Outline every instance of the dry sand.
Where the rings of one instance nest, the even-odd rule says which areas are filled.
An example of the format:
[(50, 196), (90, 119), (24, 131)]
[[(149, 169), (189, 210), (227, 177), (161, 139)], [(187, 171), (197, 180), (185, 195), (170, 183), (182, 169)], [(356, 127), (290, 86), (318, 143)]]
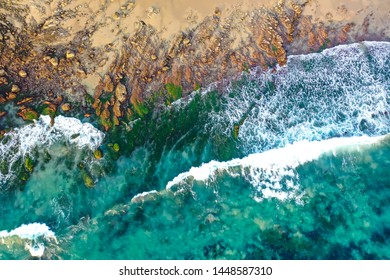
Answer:
[[(94, 34), (93, 40), (96, 47), (115, 42), (119, 35), (125, 35), (130, 36), (139, 29), (140, 20), (154, 27), (163, 39), (169, 39), (181, 31), (194, 27), (201, 22), (206, 17), (218, 12), (222, 17), (229, 14), (235, 10), (249, 11), (264, 6), (270, 6), (276, 1), (270, 0), (213, 0), (215, 1), (203, 0), (192, 1), (184, 0), (96, 0), (92, 1), (86, 0), (70, 0), (66, 1), (58, 0), (51, 1), (37, 0), (34, 1), (28, 0), (15, 1), (14, 5), (24, 6), (29, 7), (30, 11), (26, 17), (27, 22), (35, 22), (44, 24), (44, 28), (50, 28), (55, 26), (63, 28), (64, 32), (75, 33), (92, 26), (96, 26), (98, 30)], [(56, 20), (50, 17), (56, 15), (60, 10), (76, 12), (75, 16), (69, 16), (65, 14), (61, 21)], [(62, 35), (58, 42), (60, 43), (67, 37)]]
[[(263, 6), (270, 7), (279, 1), (269, 0), (199, 0), (195, 1), (181, 0), (72, 0), (65, 1), (59, 0), (45, 1), (41, 0), (21, 0), (14, 1), (13, 5), (21, 7), (27, 7), (31, 10), (25, 15), (28, 23), (35, 22), (43, 25), (43, 29), (47, 29), (61, 27), (61, 32), (50, 37), (46, 34), (43, 40), (64, 44), (72, 39), (72, 34), (88, 29), (95, 28), (92, 38), (93, 47), (103, 47), (109, 45), (119, 50), (122, 37), (130, 37), (145, 23), (154, 27), (161, 38), (167, 40), (171, 39), (181, 31), (186, 31), (200, 23), (208, 16), (219, 13), (222, 19), (238, 10), (245, 14)], [(369, 23), (365, 32), (376, 33), (380, 30), (385, 36), (390, 36), (390, 26), (388, 22), (390, 14), (390, 0), (310, 0), (302, 15), (311, 15), (314, 21), (328, 24), (349, 21), (361, 26), (365, 23)], [(53, 16), (58, 15), (62, 10), (64, 14), (60, 20)], [(15, 25), (21, 24), (15, 19)]]
[(355, 32), (361, 33), (362, 37), (366, 33), (376, 34), (380, 35), (384, 38), (390, 37), (390, 0), (311, 0), (305, 8), (303, 14), (304, 15), (312, 16), (313, 20), (318, 23), (322, 22), (325, 23), (350, 22), (354, 23), (357, 27), (361, 27), (362, 25), (366, 25), (366, 29), (356, 29)]

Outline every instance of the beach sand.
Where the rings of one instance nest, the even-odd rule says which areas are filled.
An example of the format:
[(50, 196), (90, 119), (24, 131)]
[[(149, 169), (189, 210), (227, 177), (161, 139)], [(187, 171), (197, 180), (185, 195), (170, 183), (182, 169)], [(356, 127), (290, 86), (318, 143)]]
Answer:
[[(390, 0), (340, 0), (311, 0), (304, 10), (303, 15), (311, 16), (316, 23), (324, 23), (329, 24), (348, 21), (352, 23), (357, 27), (353, 32), (360, 33), (360, 36), (364, 37), (364, 34), (376, 34), (385, 38), (390, 38), (390, 25), (388, 24), (390, 16)], [(366, 25), (366, 28), (359, 28)]]

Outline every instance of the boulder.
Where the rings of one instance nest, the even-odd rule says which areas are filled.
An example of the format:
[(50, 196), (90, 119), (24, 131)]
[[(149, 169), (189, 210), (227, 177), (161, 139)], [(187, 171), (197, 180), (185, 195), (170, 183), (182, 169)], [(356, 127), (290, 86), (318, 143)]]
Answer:
[(18, 73), (19, 76), (23, 78), (27, 77), (27, 75), (26, 71), (22, 70), (21, 69)]
[(12, 93), (16, 93), (20, 92), (20, 90), (19, 86), (14, 84), (13, 86), (12, 84), (11, 91)]
[(110, 76), (107, 73), (104, 78), (103, 89), (106, 92), (113, 92), (114, 90), (114, 85), (112, 81)]
[(63, 103), (61, 107), (62, 111), (66, 112), (70, 110), (71, 109), (71, 105), (68, 103)]

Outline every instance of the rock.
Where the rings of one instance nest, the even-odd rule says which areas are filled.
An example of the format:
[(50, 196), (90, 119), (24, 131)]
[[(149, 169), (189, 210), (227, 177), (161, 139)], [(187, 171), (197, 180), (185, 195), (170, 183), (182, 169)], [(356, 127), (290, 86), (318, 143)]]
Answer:
[(17, 102), (17, 105), (23, 105), (21, 104), (31, 103), (33, 101), (33, 97), (27, 97), (21, 100), (22, 101)]
[(20, 90), (19, 86), (14, 84), (13, 86), (12, 84), (11, 91), (12, 93), (16, 93), (20, 92)]
[(123, 116), (122, 112), (120, 107), (122, 103), (126, 100), (127, 93), (126, 88), (123, 84), (119, 83), (116, 87), (115, 92), (115, 102), (113, 107), (113, 111), (115, 118), (114, 117), (114, 122), (117, 126), (119, 124), (119, 120), (116, 118)]
[(7, 74), (5, 70), (1, 68), (0, 69), (0, 77), (2, 77), (6, 75)]
[(27, 77), (27, 73), (23, 70), (20, 70), (18, 73), (20, 77), (24, 78)]
[(115, 152), (119, 152), (120, 151), (120, 147), (119, 144), (115, 143), (113, 145), (113, 149)]
[(113, 17), (115, 20), (119, 20), (120, 18), (120, 14), (117, 12), (115, 12), (113, 16)]
[(86, 187), (91, 188), (94, 186), (94, 182), (91, 176), (87, 174), (84, 174), (83, 176), (83, 180)]
[(55, 67), (59, 66), (58, 65), (58, 59), (55, 57), (51, 58), (50, 57), (49, 62)]
[(118, 117), (114, 115), (112, 118), (113, 122), (114, 125), (117, 126), (120, 124)]
[(123, 84), (119, 83), (116, 88), (115, 91), (115, 96), (116, 100), (122, 103), (126, 100), (126, 97), (127, 93), (126, 88)]
[(86, 72), (82, 69), (77, 69), (76, 75), (78, 76), (76, 77), (82, 78), (86, 78), (87, 76)]
[(114, 85), (111, 78), (107, 73), (104, 77), (103, 90), (106, 92), (113, 92), (114, 90)]
[(110, 120), (110, 115), (111, 115), (109, 110), (107, 107), (101, 112), (100, 116), (101, 122), (104, 127), (104, 128), (107, 132), (112, 126), (112, 124)]
[(6, 77), (0, 77), (0, 86), (3, 85), (7, 85), (8, 83), (8, 81)]
[(53, 102), (53, 103), (57, 105), (61, 104), (63, 100), (63, 96), (61, 95), (60, 95), (54, 99)]
[(44, 115), (47, 115), (53, 118), (54, 118), (55, 115), (57, 111), (57, 107), (54, 103), (53, 105), (50, 101), (45, 101), (44, 104), (47, 105), (42, 111), (41, 113)]
[(7, 101), (5, 97), (4, 99), (4, 97), (0, 95), (0, 104), (5, 103)]
[(34, 164), (32, 160), (28, 155), (25, 159), (25, 167), (28, 172), (31, 173), (33, 172)]
[(101, 150), (98, 149), (94, 151), (94, 157), (97, 159), (101, 159), (103, 156), (103, 154)]
[(185, 78), (188, 83), (191, 83), (192, 79), (192, 72), (190, 67), (188, 66), (187, 65), (184, 72), (185, 74)]
[(22, 106), (17, 114), (19, 116), (24, 120), (27, 121), (31, 121), (35, 119), (38, 119), (39, 115), (37, 112), (30, 108)]
[(8, 101), (9, 100), (14, 100), (17, 96), (17, 94), (12, 92), (11, 93), (7, 93), (6, 97)]
[(66, 112), (70, 110), (71, 109), (71, 105), (68, 103), (64, 103), (61, 107), (62, 111)]
[(67, 50), (66, 53), (66, 59), (71, 59), (75, 57), (75, 53), (69, 50)]
[[(122, 111), (121, 113), (120, 104), (122, 104), (118, 101), (117, 100), (114, 104), (113, 109), (114, 116), (117, 118), (122, 116)], [(118, 124), (120, 123), (116, 122), (114, 123), (118, 123)]]
[(221, 15), (221, 9), (217, 7), (216, 7), (214, 11), (214, 15), (218, 17), (222, 16)]
[(7, 113), (6, 111), (0, 111), (0, 118), (4, 117)]
[(157, 58), (158, 57), (154, 54), (152, 54), (151, 57), (152, 60), (156, 60)]

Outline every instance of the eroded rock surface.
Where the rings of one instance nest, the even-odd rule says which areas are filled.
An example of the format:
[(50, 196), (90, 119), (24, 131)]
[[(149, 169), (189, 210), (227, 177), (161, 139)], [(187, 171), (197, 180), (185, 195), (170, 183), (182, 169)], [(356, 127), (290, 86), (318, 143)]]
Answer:
[(158, 19), (171, 16), (161, 2), (156, 1), (157, 5), (152, 5), (152, 1), (87, 1), (83, 0), (51, 1), (8, 1), (2, 0), (0, 6), (0, 104), (14, 102), (19, 108), (20, 116), (25, 119), (26, 114), (32, 117), (38, 112), (32, 109), (43, 105), (47, 112), (56, 112), (62, 101), (61, 110), (67, 112), (84, 108), (87, 115), (94, 113), (106, 130), (120, 123), (120, 119), (142, 110), (140, 106), (154, 96), (154, 102), (164, 103), (164, 94), (155, 95), (160, 92), (164, 93), (166, 85), (171, 83), (181, 88), (184, 96), (200, 86), (236, 77), (242, 72), (256, 66), (266, 69), (277, 64), (284, 65), (288, 54), (306, 53), (343, 43), (379, 38), (387, 41), (390, 37), (390, 32), (384, 23), (382, 28), (372, 28), (373, 24), (381, 25), (381, 20), (385, 20), (390, 8), (377, 3), (384, 11), (373, 11), (373, 6), (361, 7), (339, 5), (337, 1), (328, 1), (322, 9), (321, 2), (301, 0), (283, 0), (267, 6), (254, 5), (233, 5), (233, 0), (227, 1), (230, 6), (217, 2), (208, 15), (189, 9), (185, 10), (185, 23), (179, 31), (165, 26), (159, 26)]

